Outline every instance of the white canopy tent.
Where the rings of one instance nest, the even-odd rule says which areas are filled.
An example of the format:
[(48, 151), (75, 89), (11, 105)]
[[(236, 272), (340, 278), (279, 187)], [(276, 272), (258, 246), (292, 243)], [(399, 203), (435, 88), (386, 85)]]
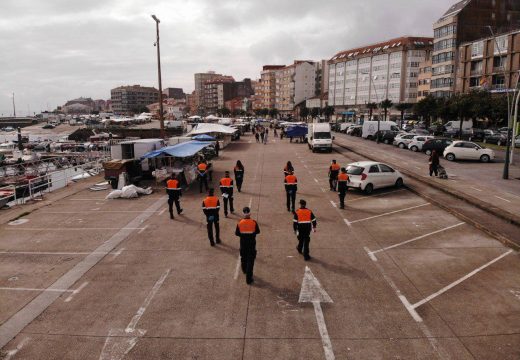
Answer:
[(218, 124), (204, 123), (200, 123), (195, 126), (193, 130), (189, 132), (186, 136), (194, 136), (198, 135), (205, 134), (212, 136), (218, 139), (222, 145), (221, 147), (224, 148), (231, 142), (233, 134), (239, 130), (228, 126)]

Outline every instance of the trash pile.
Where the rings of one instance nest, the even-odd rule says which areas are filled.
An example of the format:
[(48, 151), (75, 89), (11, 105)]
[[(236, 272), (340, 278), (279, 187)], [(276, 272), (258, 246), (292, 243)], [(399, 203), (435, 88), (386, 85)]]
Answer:
[(140, 196), (138, 195), (148, 195), (152, 194), (153, 191), (151, 187), (145, 188), (141, 188), (134, 185), (127, 185), (129, 186), (125, 186), (120, 190), (114, 190), (109, 193), (106, 197), (105, 199), (112, 199), (123, 198), (127, 199), (132, 198), (136, 198)]

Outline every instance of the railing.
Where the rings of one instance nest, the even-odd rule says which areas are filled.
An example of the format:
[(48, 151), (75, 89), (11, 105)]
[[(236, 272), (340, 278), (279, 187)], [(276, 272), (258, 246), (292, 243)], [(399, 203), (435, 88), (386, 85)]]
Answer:
[(500, 72), (500, 73), (505, 71), (505, 66), (496, 66), (494, 67), (493, 68), (493, 72)]
[(479, 70), (471, 70), (470, 73), (471, 76), (476, 75), (481, 75), (482, 73), (482, 69), (477, 69)]
[(4, 207), (6, 204), (12, 201), (17, 201), (16, 188), (14, 185), (10, 185), (6, 186), (0, 187), (0, 192), (4, 195), (0, 195), (0, 208)]

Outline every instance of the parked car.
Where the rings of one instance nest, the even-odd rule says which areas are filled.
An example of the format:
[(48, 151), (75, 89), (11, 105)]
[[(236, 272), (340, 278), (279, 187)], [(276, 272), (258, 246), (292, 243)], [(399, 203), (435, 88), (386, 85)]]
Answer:
[(350, 135), (351, 135), (352, 131), (354, 131), (356, 129), (362, 129), (362, 125), (352, 125), (350, 126), (346, 129), (345, 134)]
[(55, 127), (54, 125), (50, 124), (46, 124), (41, 128), (44, 129), (54, 129)]
[(408, 147), (411, 151), (416, 152), (421, 151), (424, 143), (428, 140), (432, 139), (435, 137), (433, 136), (427, 136), (422, 135), (418, 136), (415, 136), (412, 140), (408, 145)]
[(393, 145), (397, 146), (402, 149), (404, 149), (408, 147), (408, 145), (411, 141), (416, 135), (417, 134), (401, 133), (403, 134), (399, 134), (394, 138)]
[(430, 135), (430, 132), (428, 130), (419, 128), (416, 128), (409, 132), (416, 135)]
[(346, 169), (349, 176), (349, 187), (361, 190), (367, 194), (371, 194), (375, 188), (376, 189), (393, 186), (398, 187), (403, 186), (403, 177), (401, 173), (386, 164), (370, 161), (363, 161), (349, 164)]
[(482, 147), (475, 143), (466, 141), (454, 141), (450, 146), (446, 147), (443, 154), (445, 158), (449, 161), (462, 160), (479, 160), (486, 163), (494, 159), (495, 158), (495, 154), (493, 150)]
[(349, 135), (359, 137), (363, 136), (362, 135), (362, 126), (356, 126), (350, 131)]
[(507, 144), (507, 133), (503, 133), (497, 132), (499, 133), (495, 133), (492, 135), (486, 136), (483, 140), (484, 144), (485, 143), (495, 144), (499, 146)]
[(444, 151), (444, 149), (453, 143), (453, 140), (448, 138), (434, 138), (429, 140), (428, 140), (424, 143), (422, 147), (422, 151), (426, 153), (427, 155), (431, 155), (432, 151), (436, 150), (438, 154), (442, 154)]
[[(395, 138), (398, 133), (397, 131), (387, 130), (383, 130), (379, 132), (379, 141), (384, 143), (387, 144), (392, 144)], [(377, 140), (378, 136), (378, 132), (375, 132), (373, 140)]]

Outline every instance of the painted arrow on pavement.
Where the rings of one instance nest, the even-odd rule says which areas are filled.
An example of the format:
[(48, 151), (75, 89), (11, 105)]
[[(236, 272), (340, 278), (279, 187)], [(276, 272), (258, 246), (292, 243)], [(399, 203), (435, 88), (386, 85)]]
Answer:
[(321, 306), (321, 303), (333, 303), (331, 298), (321, 285), (308, 266), (307, 268), (306, 266), (299, 298), (299, 303), (312, 303), (313, 305), (319, 330), (321, 337), (326, 360), (334, 360), (335, 357), (323, 314)]

